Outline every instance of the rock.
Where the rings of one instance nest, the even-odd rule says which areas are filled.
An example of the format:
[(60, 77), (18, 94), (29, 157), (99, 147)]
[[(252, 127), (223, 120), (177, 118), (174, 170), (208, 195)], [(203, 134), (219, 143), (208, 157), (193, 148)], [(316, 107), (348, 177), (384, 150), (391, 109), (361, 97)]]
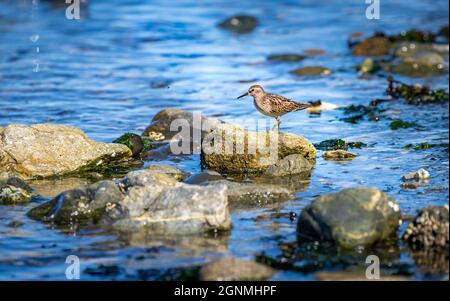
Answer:
[(228, 202), (236, 207), (259, 206), (286, 200), (294, 193), (290, 189), (277, 185), (257, 183), (243, 183), (220, 180), (208, 184), (208, 186), (214, 187), (218, 186), (219, 187), (224, 185), (228, 188), (227, 192)]
[(262, 280), (266, 280), (272, 277), (275, 272), (275, 270), (265, 265), (252, 261), (240, 259), (233, 257), (224, 257), (209, 263), (203, 266), (200, 271), (200, 280), (205, 281), (239, 281)]
[(11, 205), (27, 203), (31, 198), (33, 194), (32, 188), (24, 181), (19, 177), (9, 173), (3, 172), (0, 175), (0, 205)]
[(327, 160), (333, 160), (337, 161), (346, 160), (353, 160), (357, 155), (351, 152), (344, 150), (339, 150), (326, 151), (323, 156)]
[(312, 48), (304, 51), (303, 54), (308, 57), (321, 56), (326, 54), (326, 51), (324, 49), (318, 48)]
[(449, 206), (429, 206), (421, 210), (412, 223), (409, 224), (407, 229), (402, 238), (413, 250), (421, 250), (429, 248), (439, 249), (440, 248), (449, 251)]
[(202, 147), (202, 164), (210, 169), (223, 173), (235, 174), (264, 172), (272, 165), (289, 155), (296, 154), (301, 155), (308, 160), (311, 164), (315, 164), (316, 150), (312, 144), (303, 137), (288, 133), (269, 131), (271, 132), (252, 132), (230, 124), (223, 124), (206, 135), (203, 140)]
[(123, 181), (127, 193), (122, 203), (129, 213), (128, 217), (115, 222), (113, 226), (119, 230), (128, 231), (134, 231), (138, 229), (145, 229), (153, 233), (168, 234), (186, 234), (217, 230), (228, 230), (232, 227), (228, 209), (227, 189), (225, 185), (212, 187), (183, 184), (168, 176), (150, 171), (137, 171), (129, 173)]
[(421, 181), (426, 180), (430, 178), (430, 175), (428, 171), (422, 168), (421, 168), (415, 172), (407, 173), (409, 174), (404, 175), (402, 179), (405, 181), (416, 180)]
[(180, 169), (173, 166), (160, 164), (154, 164), (156, 165), (151, 165), (146, 169), (168, 175), (174, 178), (179, 181), (182, 181), (186, 179), (190, 174)]
[(293, 154), (287, 156), (280, 160), (276, 163), (268, 168), (264, 174), (266, 176), (271, 176), (275, 177), (291, 175), (299, 174), (307, 172), (310, 172), (313, 166), (304, 156), (297, 154)]
[(4, 128), (0, 128), (0, 171), (11, 171), (20, 175), (25, 178), (46, 177), (61, 175), (78, 172), (92, 170), (113, 164), (130, 158), (132, 153), (128, 147), (118, 144), (111, 144), (91, 141), (81, 130), (74, 128), (61, 125), (38, 124), (29, 126), (21, 125), (10, 125)]
[(249, 33), (253, 31), (258, 25), (259, 23), (257, 18), (253, 16), (243, 15), (238, 15), (226, 19), (217, 25), (221, 28), (235, 33), (242, 34)]
[(366, 74), (370, 73), (371, 74), (375, 73), (381, 69), (381, 66), (371, 58), (366, 58), (363, 62), (358, 68), (360, 73)]
[[(190, 130), (189, 135), (192, 135), (192, 131), (193, 129), (202, 131), (204, 133), (215, 127), (222, 122), (216, 118), (212, 118), (194, 114), (194, 113), (176, 109), (165, 109), (156, 114), (152, 120), (151, 124), (145, 129), (142, 135), (147, 136), (152, 133), (153, 136), (160, 135), (168, 139), (172, 138), (180, 133), (180, 128), (173, 122), (176, 120), (181, 120), (185, 124), (189, 126)], [(171, 131), (171, 125), (173, 125), (173, 129)], [(183, 137), (187, 139), (192, 137)]]
[(272, 55), (269, 55), (268, 58), (269, 61), (288, 62), (299, 62), (305, 59), (306, 58), (304, 55), (294, 54), (276, 54)]
[(297, 230), (299, 240), (313, 240), (323, 242), (331, 242), (336, 246), (343, 249), (353, 249), (359, 246), (371, 246), (378, 242), (394, 237), (400, 221), (400, 212), (399, 207), (396, 201), (388, 195), (378, 189), (361, 187), (359, 188), (352, 188), (343, 190), (339, 192), (321, 196), (316, 199), (310, 205), (303, 209), (298, 221)]
[(64, 192), (54, 198), (50, 201), (32, 209), (28, 213), (29, 217), (62, 226), (83, 225), (90, 223), (98, 223), (114, 210), (118, 205), (123, 197), (120, 188), (112, 181), (102, 181), (88, 186), (78, 188)]
[(357, 44), (353, 47), (352, 54), (355, 56), (382, 56), (387, 55), (390, 51), (392, 45), (388, 38), (384, 37), (371, 37)]
[(330, 140), (325, 140), (315, 144), (314, 145), (317, 149), (326, 151), (337, 150), (346, 150), (349, 148), (357, 148), (359, 149), (366, 146), (366, 144), (362, 142), (347, 142), (341, 139), (328, 139)]
[(131, 133), (126, 133), (118, 138), (112, 142), (115, 143), (126, 145), (132, 152), (132, 156), (134, 157), (138, 157), (144, 148), (144, 142), (141, 136)]
[(319, 114), (323, 111), (327, 111), (334, 110), (339, 108), (339, 106), (335, 104), (327, 102), (323, 102), (321, 101), (319, 105), (315, 106), (308, 107), (306, 110), (308, 113), (313, 114)]
[(178, 181), (173, 177), (156, 171), (147, 169), (128, 173), (124, 178), (116, 182), (112, 181), (102, 181), (86, 187), (82, 187), (64, 192), (50, 201), (31, 210), (28, 214), (32, 218), (64, 226), (95, 224), (110, 226), (118, 230), (127, 232), (129, 231), (146, 230), (154, 234), (188, 234), (216, 230), (228, 230), (232, 227), (228, 210), (227, 189), (225, 185), (210, 187), (184, 184)]
[(205, 170), (186, 179), (184, 182), (188, 184), (200, 184), (212, 182), (222, 180), (224, 180), (224, 178), (220, 173), (210, 170)]
[(304, 67), (298, 68), (293, 70), (292, 73), (299, 76), (320, 76), (329, 75), (333, 72), (329, 69), (324, 67), (318, 66), (307, 66), (309, 67)]

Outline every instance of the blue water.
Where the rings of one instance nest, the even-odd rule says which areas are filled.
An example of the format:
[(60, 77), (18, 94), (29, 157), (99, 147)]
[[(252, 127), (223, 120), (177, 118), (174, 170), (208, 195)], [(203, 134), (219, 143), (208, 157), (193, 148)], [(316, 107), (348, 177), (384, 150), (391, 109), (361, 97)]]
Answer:
[[(372, 33), (381, 30), (392, 35), (411, 28), (435, 31), (448, 22), (448, 1), (381, 1), (381, 20), (366, 20), (364, 1), (244, 1), (158, 1), (92, 0), (82, 13), (83, 20), (66, 20), (64, 8), (51, 5), (49, 1), (0, 0), (0, 127), (10, 124), (55, 123), (79, 127), (95, 140), (110, 142), (125, 132), (141, 133), (158, 110), (171, 107), (200, 112), (226, 119), (261, 118), (250, 100), (238, 102), (234, 99), (251, 85), (242, 81), (261, 84), (268, 90), (300, 100), (320, 99), (342, 106), (350, 104), (367, 104), (372, 98), (384, 98), (386, 78), (376, 76), (368, 80), (359, 78), (354, 67), (364, 59), (352, 57), (346, 41), (352, 32)], [(403, 146), (410, 143), (448, 143), (448, 104), (420, 107), (407, 105), (400, 101), (389, 105), (386, 116), (418, 122), (423, 128), (391, 131), (388, 117), (376, 122), (364, 121), (352, 125), (339, 120), (343, 115), (341, 110), (325, 112), (317, 118), (301, 112), (283, 117), (283, 130), (303, 135), (313, 142), (336, 138), (367, 143), (369, 147), (354, 151), (359, 155), (354, 161), (339, 163), (323, 160), (319, 151), (318, 162), (306, 191), (297, 193), (294, 200), (275, 205), (232, 211), (234, 227), (230, 234), (217, 237), (174, 238), (168, 237), (120, 237), (115, 233), (105, 233), (95, 228), (63, 232), (27, 218), (26, 211), (63, 190), (90, 182), (80, 178), (37, 182), (32, 184), (43, 196), (24, 206), (0, 206), (0, 280), (65, 280), (65, 258), (72, 254), (80, 256), (83, 280), (112, 279), (142, 279), (142, 272), (199, 265), (225, 253), (251, 259), (261, 251), (274, 256), (280, 253), (279, 243), (295, 241), (295, 223), (286, 216), (291, 211), (298, 212), (318, 195), (358, 185), (378, 187), (393, 196), (399, 203), (403, 214), (413, 214), (423, 206), (448, 204), (448, 146), (421, 151), (405, 150)], [(217, 28), (216, 23), (239, 12), (259, 17), (260, 24), (252, 34), (236, 35)], [(275, 53), (299, 53), (312, 48), (320, 48), (326, 51), (324, 56), (310, 57), (299, 63), (268, 63), (265, 57)], [(432, 178), (426, 186), (411, 191), (400, 188), (402, 175), (422, 167), (430, 171)], [(299, 78), (288, 72), (297, 67), (321, 65), (334, 70), (331, 76), (316, 78)], [(396, 76), (400, 80), (425, 84), (448, 90), (448, 74), (425, 79)], [(175, 164), (191, 173), (200, 172), (199, 157), (188, 157)], [(395, 261), (410, 266), (415, 279), (427, 278), (404, 251)], [(311, 280), (314, 275), (279, 271), (273, 279)], [(118, 273), (86, 273), (100, 264), (119, 267)], [(13, 221), (24, 222), (22, 226), (15, 228), (6, 226)], [(283, 213), (281, 217), (265, 218), (275, 213)]]

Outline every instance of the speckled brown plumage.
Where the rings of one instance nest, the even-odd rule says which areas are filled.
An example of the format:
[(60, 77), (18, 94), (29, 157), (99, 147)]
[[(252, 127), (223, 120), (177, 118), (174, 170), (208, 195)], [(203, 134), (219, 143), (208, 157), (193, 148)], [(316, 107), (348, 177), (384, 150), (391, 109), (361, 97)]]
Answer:
[(278, 127), (281, 122), (280, 117), (288, 113), (305, 109), (312, 105), (309, 103), (300, 103), (277, 94), (266, 93), (262, 87), (258, 85), (254, 85), (249, 88), (248, 92), (238, 97), (239, 98), (246, 96), (252, 96), (254, 99), (254, 104), (258, 111), (267, 116), (276, 118), (278, 125)]

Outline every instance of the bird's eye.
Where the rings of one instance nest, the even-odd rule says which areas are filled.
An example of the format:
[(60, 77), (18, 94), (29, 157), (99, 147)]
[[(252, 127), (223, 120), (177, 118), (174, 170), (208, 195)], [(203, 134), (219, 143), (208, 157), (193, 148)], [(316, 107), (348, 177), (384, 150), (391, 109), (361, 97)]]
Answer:
[(251, 89), (250, 92), (253, 92), (255, 90)]

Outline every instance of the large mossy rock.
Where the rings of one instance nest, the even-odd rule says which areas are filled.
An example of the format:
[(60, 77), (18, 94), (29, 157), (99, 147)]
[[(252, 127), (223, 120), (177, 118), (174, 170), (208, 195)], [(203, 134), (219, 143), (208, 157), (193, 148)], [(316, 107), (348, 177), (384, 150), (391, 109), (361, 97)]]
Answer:
[(339, 192), (321, 196), (319, 197), (303, 210), (299, 218), (297, 229), (299, 241), (308, 240), (323, 242), (329, 242), (338, 247), (344, 249), (353, 249), (359, 246), (371, 246), (378, 242), (394, 237), (400, 221), (400, 211), (397, 202), (391, 197), (378, 189), (361, 187), (357, 188), (346, 189)]
[(131, 157), (131, 152), (129, 148), (124, 145), (117, 144), (96, 142), (91, 140), (80, 130), (76, 128), (60, 125), (42, 124), (30, 125), (32, 126), (20, 125), (10, 125), (4, 128), (0, 128), (0, 171), (8, 171), (17, 173), (25, 178), (46, 177), (68, 174), (103, 167)]
[(228, 209), (227, 190), (226, 185), (211, 187), (185, 184), (177, 181), (174, 177), (152, 170), (141, 170), (128, 173), (124, 178), (118, 181), (103, 181), (87, 186), (67, 191), (59, 195), (50, 201), (31, 210), (28, 214), (31, 218), (53, 223), (62, 227), (83, 226), (91, 224), (97, 224), (110, 227), (125, 232), (144, 230), (159, 234), (185, 234), (196, 233), (213, 230), (228, 230), (232, 227)]
[[(237, 174), (246, 173), (257, 173), (264, 172), (271, 166), (278, 163), (282, 159), (290, 155), (297, 154), (302, 156), (313, 165), (315, 164), (316, 154), (316, 149), (308, 140), (303, 137), (288, 133), (271, 131), (269, 132), (252, 132), (231, 124), (221, 124), (204, 137), (202, 145), (202, 163), (208, 168), (221, 173)], [(274, 173), (280, 173), (280, 171), (274, 169)], [(298, 167), (305, 165), (299, 162)], [(286, 173), (292, 173), (292, 170)]]

